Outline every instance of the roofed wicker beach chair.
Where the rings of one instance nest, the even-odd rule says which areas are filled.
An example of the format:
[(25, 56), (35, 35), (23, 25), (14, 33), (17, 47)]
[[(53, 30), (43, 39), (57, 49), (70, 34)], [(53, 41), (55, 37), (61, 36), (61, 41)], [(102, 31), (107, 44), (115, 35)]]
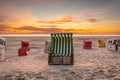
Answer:
[(104, 48), (105, 47), (105, 43), (104, 39), (99, 39), (98, 42), (99, 46), (97, 47), (101, 48)]
[(117, 51), (118, 50), (117, 39), (108, 39), (107, 42), (107, 50), (110, 51)]
[(120, 51), (120, 39), (118, 39), (117, 42), (118, 47), (118, 51)]
[(83, 45), (83, 49), (92, 49), (92, 40), (84, 40)]
[(51, 34), (51, 46), (50, 44), (48, 59), (49, 57), (48, 62), (48, 64), (66, 64), (73, 65), (74, 63), (73, 59), (74, 57), (73, 44), (72, 33), (53, 33), (55, 34)]
[(0, 61), (4, 61), (5, 59), (5, 48), (6, 42), (6, 38), (0, 37)]
[(30, 50), (30, 46), (29, 41), (21, 41), (21, 48), (18, 49), (18, 56), (26, 56), (27, 55), (29, 50)]

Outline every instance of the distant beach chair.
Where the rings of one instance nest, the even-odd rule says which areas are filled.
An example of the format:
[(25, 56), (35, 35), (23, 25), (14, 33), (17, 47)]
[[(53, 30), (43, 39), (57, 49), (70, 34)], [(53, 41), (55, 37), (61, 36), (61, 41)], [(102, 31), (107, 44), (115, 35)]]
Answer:
[(55, 34), (51, 34), (51, 45), (49, 49), (49, 53), (48, 57), (49, 59), (48, 60), (48, 64), (66, 64), (73, 65), (74, 64), (73, 57), (74, 57), (73, 44), (72, 33), (53, 33)]
[(5, 49), (6, 39), (1, 37), (0, 38), (0, 61), (4, 61), (5, 59)]
[(92, 49), (92, 41), (90, 40), (84, 40), (83, 44), (83, 48), (86, 49)]
[(29, 41), (21, 41), (21, 48), (18, 49), (18, 55), (20, 56), (24, 56), (28, 54), (28, 52), (30, 49)]
[(49, 49), (51, 42), (49, 41), (45, 41), (45, 47), (44, 51), (45, 53), (49, 53)]
[(99, 46), (97, 47), (101, 48), (104, 48), (105, 46), (105, 41), (103, 39), (99, 39), (98, 42)]
[(29, 41), (21, 41), (21, 47), (23, 47), (27, 48), (28, 52), (30, 50), (30, 46)]
[(117, 39), (108, 39), (107, 42), (107, 50), (110, 51), (117, 51), (118, 50)]
[(118, 47), (118, 51), (120, 51), (120, 39), (118, 39), (117, 42)]

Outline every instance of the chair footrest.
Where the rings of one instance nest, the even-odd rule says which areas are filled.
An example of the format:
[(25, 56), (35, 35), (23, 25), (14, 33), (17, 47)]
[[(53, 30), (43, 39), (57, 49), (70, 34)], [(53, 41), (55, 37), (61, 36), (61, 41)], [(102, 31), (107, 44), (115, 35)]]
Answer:
[(73, 57), (69, 56), (49, 56), (49, 59), (48, 64), (50, 64), (53, 65), (51, 64), (58, 65), (73, 65)]

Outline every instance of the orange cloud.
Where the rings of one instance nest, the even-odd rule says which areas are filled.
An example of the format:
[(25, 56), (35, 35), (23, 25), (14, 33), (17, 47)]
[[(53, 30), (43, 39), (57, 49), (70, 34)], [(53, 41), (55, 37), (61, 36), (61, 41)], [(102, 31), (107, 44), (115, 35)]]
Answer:
[(3, 24), (0, 24), (0, 31), (5, 31), (11, 27)]
[(93, 18), (89, 18), (88, 21), (91, 22), (97, 22), (97, 20)]
[(2, 19), (0, 19), (0, 23), (4, 22), (4, 20)]
[[(58, 32), (62, 33), (60, 32), (66, 32), (79, 33), (85, 33), (92, 30), (88, 29), (90, 30), (86, 29), (66, 29), (53, 27), (41, 28), (36, 27), (32, 26), (23, 26), (19, 28), (16, 28), (16, 31), (21, 32), (19, 31), (27, 31), (29, 33), (60, 33)], [(22, 32), (24, 33), (26, 32)]]
[(0, 34), (9, 33), (13, 30), (12, 27), (9, 26), (4, 24), (0, 24)]
[(0, 5), (0, 20), (2, 24), (4, 22), (6, 24), (11, 24), (9, 25), (14, 27), (18, 26), (27, 25), (31, 25), (32, 24), (37, 22), (35, 21), (39, 21), (37, 20), (39, 19), (32, 15), (32, 14), (31, 10), (30, 10), (26, 8), (20, 7), (10, 2), (7, 3), (3, 5)]
[(73, 21), (73, 17), (67, 16), (64, 17), (60, 19), (53, 20), (45, 21), (38, 21), (39, 23), (50, 24), (61, 24), (71, 22)]
[(3, 16), (0, 15), (0, 23), (4, 22)]
[(41, 27), (29, 26), (22, 26), (18, 28), (13, 28), (9, 26), (5, 25), (0, 25), (0, 32), (1, 30), (0, 34), (29, 34), (44, 33), (61, 33), (68, 32), (80, 34), (120, 34), (120, 32), (118, 31), (115, 32), (114, 30), (110, 31), (112, 30), (108, 30), (104, 29), (105, 30), (101, 29), (78, 29), (74, 28), (76, 29), (66, 28), (59, 28), (56, 26), (57, 27), (53, 27), (48, 25), (47, 24), (45, 28)]
[(3, 14), (1, 14), (2, 12), (0, 14), (0, 23), (4, 23), (4, 22), (9, 20), (9, 18)]

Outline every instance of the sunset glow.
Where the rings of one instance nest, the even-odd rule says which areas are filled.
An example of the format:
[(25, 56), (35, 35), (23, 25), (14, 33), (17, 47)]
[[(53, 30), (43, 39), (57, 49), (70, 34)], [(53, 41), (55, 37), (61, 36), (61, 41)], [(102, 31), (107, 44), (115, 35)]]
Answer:
[(47, 33), (51, 33), (58, 32), (56, 33), (63, 32), (70, 32), (80, 34), (120, 34), (120, 0), (43, 0), (45, 1), (37, 0), (1, 0), (0, 3), (0, 34), (32, 34)]

